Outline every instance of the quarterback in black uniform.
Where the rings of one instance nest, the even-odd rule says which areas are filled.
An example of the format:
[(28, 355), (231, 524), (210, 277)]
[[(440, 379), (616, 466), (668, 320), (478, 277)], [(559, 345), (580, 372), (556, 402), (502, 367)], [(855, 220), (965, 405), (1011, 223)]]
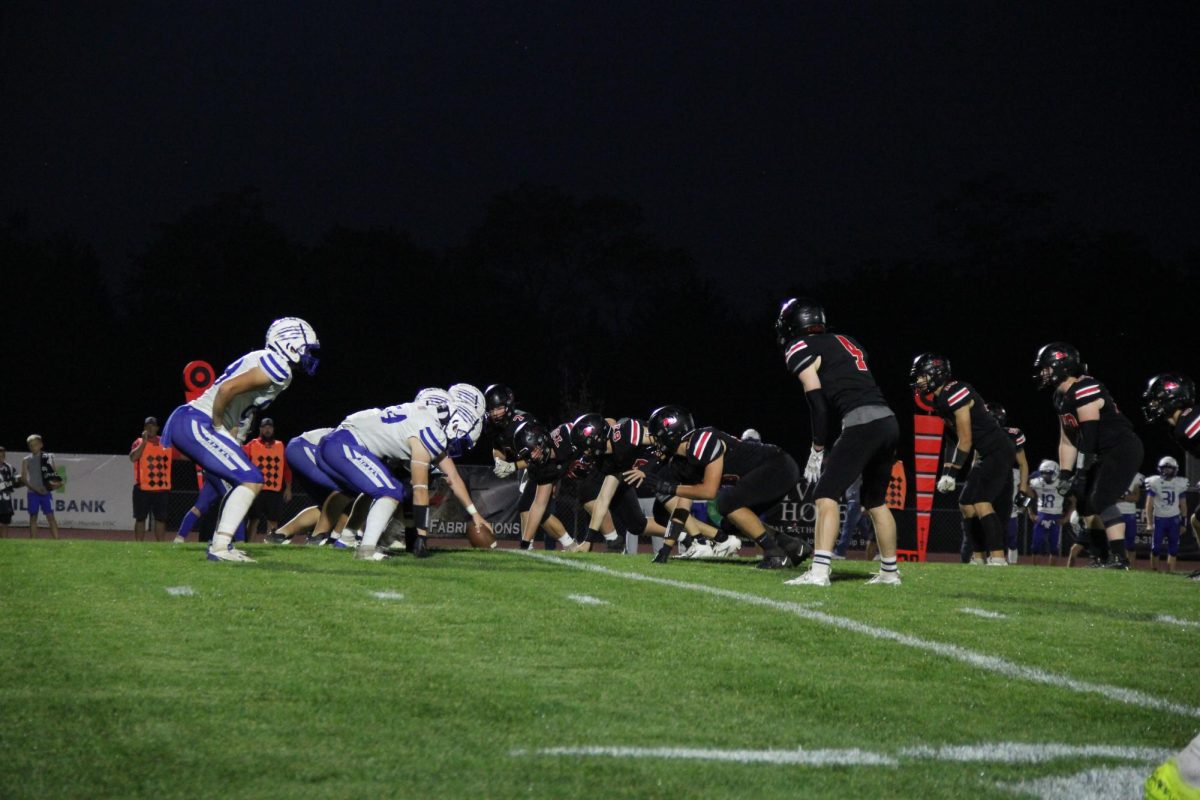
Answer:
[[(805, 480), (816, 483), (816, 508), (815, 548), (811, 570), (788, 584), (828, 586), (831, 560), (840, 525), (839, 497), (862, 475), (861, 504), (867, 508), (875, 529), (882, 569), (868, 583), (900, 584), (896, 558), (896, 524), (885, 502), (899, 436), (899, 426), (869, 370), (866, 352), (852, 336), (827, 332), (824, 308), (808, 298), (791, 298), (783, 304), (776, 323), (777, 339), (789, 370), (800, 379), (811, 412), (812, 448), (804, 473)], [(841, 432), (828, 450), (828, 461), (822, 473), (829, 437), (831, 407), (841, 418)]]
[[(1152, 423), (1161, 420), (1170, 425), (1172, 438), (1190, 455), (1200, 458), (1200, 406), (1197, 406), (1195, 384), (1189, 377), (1175, 373), (1163, 373), (1150, 378), (1143, 396), (1143, 412), (1147, 421)], [(1193, 534), (1200, 544), (1200, 508), (1191, 517), (1190, 524)], [(1189, 574), (1189, 579), (1200, 580), (1200, 570)]]
[[(756, 442), (747, 442), (711, 427), (697, 428), (690, 413), (681, 407), (670, 405), (654, 410), (647, 423), (658, 458), (669, 468), (644, 478), (670, 512), (662, 547), (655, 556), (655, 562), (665, 564), (675, 543), (682, 535), (690, 516), (691, 501), (717, 499), (720, 514), (763, 548), (764, 556), (757, 567), (765, 569), (781, 568), (797, 564), (806, 557), (805, 546), (797, 539), (766, 527), (757, 516), (774, 505), (795, 486), (799, 478), (799, 468), (791, 457), (777, 447)], [(733, 485), (729, 492), (719, 492), (723, 483)]]
[(1078, 351), (1068, 343), (1056, 342), (1043, 346), (1035, 357), (1033, 376), (1040, 388), (1054, 388), (1053, 402), (1060, 424), (1059, 462), (1062, 468), (1058, 485), (1061, 495), (1073, 494), (1078, 498), (1080, 516), (1093, 538), (1107, 538), (1109, 555), (1104, 567), (1128, 570), (1124, 540), (1125, 530), (1124, 519), (1116, 504), (1127, 492), (1142, 462), (1143, 447), (1130, 422), (1119, 410), (1104, 385), (1088, 374)]
[(984, 400), (971, 385), (953, 378), (950, 362), (941, 355), (926, 353), (916, 357), (910, 371), (910, 386), (931, 402), (936, 413), (943, 418), (949, 435), (943, 461), (943, 472), (937, 483), (937, 490), (943, 494), (955, 491), (959, 477), (973, 448), (977, 454), (969, 479), (963, 487), (959, 499), (964, 531), (974, 543), (974, 562), (987, 564), (993, 566), (1007, 566), (1004, 544), (1004, 522), (996, 511), (995, 503), (1005, 493), (1011, 494), (1011, 468), (1016, 458), (1014, 443), (988, 411)]

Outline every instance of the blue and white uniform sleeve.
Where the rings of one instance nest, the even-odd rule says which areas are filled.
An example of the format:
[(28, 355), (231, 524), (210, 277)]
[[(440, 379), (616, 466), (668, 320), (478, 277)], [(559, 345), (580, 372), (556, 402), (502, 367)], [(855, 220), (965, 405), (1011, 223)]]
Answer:
[(429, 453), (433, 460), (438, 460), (447, 451), (447, 439), (444, 431), (434, 426), (427, 426), (420, 429), (417, 435), (422, 444)]
[(258, 364), (275, 385), (286, 384), (291, 374), (290, 366), (286, 360), (268, 351), (264, 351), (259, 355)]

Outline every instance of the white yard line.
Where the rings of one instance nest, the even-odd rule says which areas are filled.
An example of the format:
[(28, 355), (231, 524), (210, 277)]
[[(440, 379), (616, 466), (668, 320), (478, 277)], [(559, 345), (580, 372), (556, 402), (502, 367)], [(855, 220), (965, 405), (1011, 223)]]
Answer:
[(570, 594), (566, 597), (575, 602), (583, 605), (600, 606), (606, 606), (611, 604), (607, 601), (588, 595)]
[(194, 596), (197, 594), (193, 588), (189, 586), (173, 586), (171, 587), (165, 587), (165, 591), (170, 595), (175, 596)]
[(383, 600), (402, 600), (405, 598), (403, 594), (391, 591), (374, 591), (370, 593), (376, 598)]
[(1001, 613), (970, 607), (965, 607), (958, 610), (963, 613), (989, 619), (1007, 619), (1007, 615)]
[(1175, 702), (1132, 689), (1080, 680), (1044, 669), (1024, 665), (955, 645), (926, 639), (815, 610), (801, 604), (700, 584), (612, 569), (585, 561), (561, 558), (532, 551), (506, 550), (504, 552), (528, 557), (558, 565), (632, 581), (648, 583), (701, 593), (789, 613), (809, 621), (928, 652), (1009, 677), (1052, 686), (1077, 693), (1098, 695), (1110, 700), (1143, 708), (1169, 712), (1200, 719), (1200, 707)]
[(826, 766), (862, 765), (897, 766), (903, 761), (930, 761), (964, 763), (1021, 764), (1047, 763), (1065, 759), (1099, 758), (1155, 765), (1169, 757), (1173, 751), (1154, 748), (1101, 745), (1037, 744), (1000, 742), (971, 745), (953, 745), (906, 748), (894, 753), (875, 752), (859, 749), (770, 749), (762, 750), (672, 747), (594, 746), (560, 747), (511, 750), (510, 757), (557, 756), (576, 757), (646, 758), (670, 760), (690, 760), (787, 765)]
[(1155, 618), (1155, 621), (1163, 623), (1175, 625), (1183, 627), (1195, 627), (1200, 628), (1200, 622), (1181, 619), (1168, 615), (1160, 615)]

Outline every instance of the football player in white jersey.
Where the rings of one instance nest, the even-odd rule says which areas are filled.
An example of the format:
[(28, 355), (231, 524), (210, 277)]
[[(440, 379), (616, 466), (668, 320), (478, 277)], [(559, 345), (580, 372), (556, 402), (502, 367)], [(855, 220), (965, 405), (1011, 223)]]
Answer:
[(468, 401), (466, 411), (451, 389), (450, 420), (459, 419), (458, 423), (448, 422), (445, 430), (432, 410), (424, 404), (408, 403), (383, 409), (370, 409), (352, 414), (336, 429), (321, 440), (317, 450), (318, 465), (344, 489), (364, 494), (372, 499), (357, 557), (378, 560), (388, 557), (377, 546), (380, 536), (404, 498), (403, 484), (392, 475), (383, 460), (393, 459), (408, 463), (412, 476), (414, 521), (417, 532), (412, 554), (417, 557), (428, 556), (427, 539), (429, 528), (429, 474), (435, 464), (444, 473), (452, 491), (471, 515), (476, 525), (490, 531), (490, 527), (475, 507), (465, 484), (447, 453), (448, 430), (461, 431), (474, 412), (473, 398), (468, 398), (469, 392), (462, 391), (463, 399)]
[(241, 447), (256, 415), (264, 409), (291, 384), (294, 366), (311, 375), (315, 372), (318, 362), (319, 341), (313, 328), (301, 318), (287, 317), (274, 321), (267, 331), (265, 348), (248, 353), (230, 365), (199, 398), (174, 410), (162, 432), (163, 447), (175, 447), (201, 466), (211, 476), (228, 481), (234, 487), (226, 497), (207, 557), (211, 561), (245, 562), (254, 560), (232, 547), (233, 536), (262, 487), (263, 477), (259, 469), (252, 464)]
[(304, 509), (266, 538), (266, 543), (279, 544), (289, 544), (297, 533), (306, 533), (310, 544), (322, 543), (339, 520), (346, 516), (347, 507), (355, 497), (342, 492), (337, 484), (321, 470), (316, 461), (316, 448), (322, 438), (334, 429), (321, 428), (303, 432), (289, 441), (285, 449), (285, 458), (300, 488), (315, 504)]
[(1045, 460), (1040, 463), (1038, 472), (1029, 482), (1029, 486), (1035, 493), (1037, 500), (1036, 516), (1031, 508), (1029, 513), (1034, 523), (1031, 552), (1034, 557), (1048, 553), (1047, 565), (1053, 565), (1056, 556), (1060, 554), (1060, 539), (1062, 527), (1070, 516), (1067, 506), (1072, 501), (1058, 493), (1059, 473), (1059, 465), (1051, 460)]
[(1158, 474), (1146, 479), (1146, 490), (1145, 517), (1148, 530), (1152, 532), (1152, 545), (1151, 568), (1157, 570), (1157, 561), (1165, 552), (1167, 556), (1167, 571), (1174, 572), (1179, 546), (1181, 520), (1187, 518), (1186, 500), (1184, 496), (1188, 483), (1186, 479), (1178, 474), (1178, 462), (1173, 457), (1165, 456), (1158, 463)]

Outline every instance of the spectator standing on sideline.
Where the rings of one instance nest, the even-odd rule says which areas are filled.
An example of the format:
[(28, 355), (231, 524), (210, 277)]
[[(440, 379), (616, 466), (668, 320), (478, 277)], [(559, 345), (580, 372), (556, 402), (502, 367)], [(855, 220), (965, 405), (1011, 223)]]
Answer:
[(168, 508), (168, 498), (171, 487), (174, 449), (161, 446), (158, 421), (154, 416), (145, 418), (143, 434), (133, 442), (129, 457), (134, 466), (133, 507), (135, 540), (140, 542), (145, 539), (147, 517), (153, 515), (155, 542), (164, 540)]
[(21, 485), (21, 481), (14, 468), (7, 463), (5, 449), (0, 445), (0, 538), (6, 538), (9, 525), (12, 519), (14, 511), (12, 501), (13, 490)]
[(246, 536), (248, 542), (253, 542), (260, 520), (267, 520), (267, 535), (274, 535), (279, 525), (284, 505), (292, 499), (292, 472), (286, 461), (285, 444), (275, 437), (275, 426), (272, 418), (266, 417), (261, 420), (259, 427), (259, 437), (245, 444), (244, 449), (251, 461), (263, 473), (263, 486), (250, 511)]
[(53, 539), (57, 540), (59, 536), (57, 521), (55, 517), (51, 492), (61, 484), (56, 472), (52, 454), (44, 452), (44, 444), (40, 435), (32, 434), (26, 439), (30, 452), (22, 461), (21, 481), (28, 489), (27, 500), (29, 515), (30, 538), (36, 538), (38, 513), (45, 513)]

